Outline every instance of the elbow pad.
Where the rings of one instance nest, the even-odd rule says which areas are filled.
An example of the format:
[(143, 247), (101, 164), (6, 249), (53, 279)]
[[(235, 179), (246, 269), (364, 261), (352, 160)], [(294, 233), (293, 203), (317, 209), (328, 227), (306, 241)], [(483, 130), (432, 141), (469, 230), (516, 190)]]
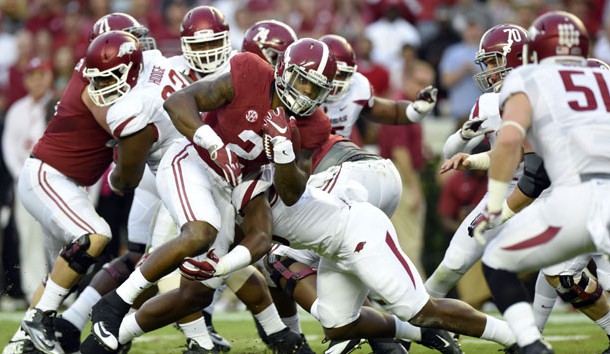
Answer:
[(542, 192), (544, 190), (549, 187), (551, 183), (544, 167), (543, 161), (536, 153), (526, 153), (524, 156), (524, 170), (523, 174), (519, 180), (517, 186), (525, 195), (531, 198), (537, 198)]

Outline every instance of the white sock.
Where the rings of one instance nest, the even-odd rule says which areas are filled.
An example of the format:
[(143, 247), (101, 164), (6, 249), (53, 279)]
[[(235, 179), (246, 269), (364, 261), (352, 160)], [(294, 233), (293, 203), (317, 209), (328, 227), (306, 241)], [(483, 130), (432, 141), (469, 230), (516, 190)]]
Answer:
[(548, 283), (542, 271), (539, 271), (535, 288), (534, 300), (532, 305), (534, 314), (535, 322), (538, 330), (542, 333), (548, 319), (552, 311), (558, 295), (554, 288)]
[(526, 302), (519, 302), (507, 308), (503, 315), (515, 336), (520, 347), (528, 345), (541, 338), (541, 335), (536, 326), (532, 308), (530, 304)]
[(196, 320), (183, 324), (179, 324), (180, 329), (181, 329), (186, 337), (196, 341), (202, 348), (211, 350), (214, 346), (211, 338), (207, 330), (205, 319), (202, 317)]
[(81, 332), (89, 319), (91, 309), (101, 298), (101, 296), (97, 290), (91, 286), (87, 286), (72, 305), (68, 309), (62, 313), (62, 317), (78, 328)]
[(138, 324), (136, 320), (135, 312), (131, 314), (126, 316), (125, 316), (121, 324), (119, 331), (119, 343), (124, 344), (143, 334), (144, 332)]
[(610, 336), (610, 312), (609, 312), (601, 318), (595, 321), (606, 333), (606, 334)]
[(298, 313), (293, 316), (281, 318), (282, 322), (289, 328), (297, 333), (302, 333)]
[(253, 316), (257, 319), (267, 335), (273, 334), (282, 330), (286, 327), (281, 320), (277, 311), (276, 307), (272, 304), (264, 310), (259, 313)]
[(139, 267), (132, 272), (127, 280), (117, 288), (116, 293), (127, 303), (131, 305), (138, 296), (146, 289), (152, 285), (142, 274)]
[(493, 341), (508, 347), (512, 345), (517, 341), (512, 331), (507, 322), (488, 315), (486, 315), (487, 320), (485, 328), (483, 333), (480, 338)]
[(426, 281), (424, 285), (427, 291), (431, 297), (438, 298), (444, 298), (449, 291), (454, 287), (461, 278), (464, 275), (446, 267), (442, 262), (430, 277)]
[(41, 310), (46, 311), (51, 310), (56, 311), (70, 290), (60, 286), (56, 283), (49, 277), (46, 284), (45, 289), (40, 300), (35, 307)]
[(393, 316), (395, 321), (396, 332), (395, 336), (396, 338), (405, 339), (416, 341), (421, 341), (422, 338), (421, 333), (421, 328), (413, 325), (408, 322), (400, 320), (395, 316)]

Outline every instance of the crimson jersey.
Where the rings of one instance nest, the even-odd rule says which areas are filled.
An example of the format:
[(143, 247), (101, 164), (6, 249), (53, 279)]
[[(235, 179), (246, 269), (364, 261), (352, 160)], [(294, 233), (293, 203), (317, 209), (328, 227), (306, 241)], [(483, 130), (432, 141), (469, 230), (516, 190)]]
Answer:
[[(231, 71), (231, 76), (234, 92), (233, 101), (213, 111), (208, 112), (204, 117), (204, 122), (212, 127), (230, 149), (236, 153), (243, 168), (243, 173), (246, 174), (269, 162), (264, 152), (262, 127), (264, 118), (271, 107), (272, 97), (274, 90), (274, 72), (267, 62), (252, 53), (239, 53), (230, 59)], [(327, 139), (330, 133), (331, 128), (328, 118), (319, 108), (310, 117), (295, 116), (301, 139), (301, 148), (310, 150), (314, 150), (322, 145)], [(211, 161), (208, 151), (196, 145), (195, 146), (200, 156), (213, 168), (220, 172), (216, 165)]]
[(106, 144), (114, 138), (102, 128), (82, 101), (81, 95), (89, 83), (83, 76), (84, 62), (84, 57), (76, 65), (70, 80), (43, 135), (33, 149), (33, 153), (36, 157), (59, 171), (66, 176), (73, 179), (81, 185), (88, 186), (97, 182), (112, 161), (112, 145)]

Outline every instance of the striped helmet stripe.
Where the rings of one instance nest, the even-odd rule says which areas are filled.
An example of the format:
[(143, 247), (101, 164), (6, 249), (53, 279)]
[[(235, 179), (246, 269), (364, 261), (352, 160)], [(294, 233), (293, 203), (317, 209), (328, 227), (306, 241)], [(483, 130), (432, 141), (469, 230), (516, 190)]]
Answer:
[(320, 63), (316, 71), (321, 74), (322, 74), (325, 69), (326, 65), (328, 62), (328, 58), (330, 54), (330, 51), (328, 47), (325, 43), (321, 42), (322, 48), (323, 48), (322, 57), (320, 61)]

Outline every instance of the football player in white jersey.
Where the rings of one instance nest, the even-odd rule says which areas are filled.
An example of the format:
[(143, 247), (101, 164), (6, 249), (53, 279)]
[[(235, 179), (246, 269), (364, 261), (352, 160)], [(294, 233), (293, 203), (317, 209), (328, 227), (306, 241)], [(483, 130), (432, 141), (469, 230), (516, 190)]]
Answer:
[[(504, 82), (500, 95), (503, 123), (492, 151), (489, 172), (489, 197), (482, 217), (478, 218), (474, 226), (474, 238), (490, 240), (483, 254), (483, 270), (497, 305), (511, 326), (524, 353), (553, 353), (552, 349), (542, 341), (531, 308), (516, 273), (548, 266), (583, 253), (596, 251), (608, 253), (610, 249), (608, 225), (610, 186), (610, 146), (610, 125), (607, 120), (609, 72), (586, 67), (586, 60), (589, 44), (588, 33), (581, 20), (569, 13), (557, 11), (547, 13), (537, 18), (529, 29), (528, 57), (534, 64), (515, 69)], [(513, 173), (521, 158), (522, 145), (526, 138), (543, 160), (553, 188), (543, 202), (532, 204), (506, 222), (494, 239), (485, 234), (485, 230), (499, 223), (502, 206)]]
[[(484, 139), (488, 138), (492, 146), (495, 142), (495, 134), (501, 124), (501, 120), (498, 99), (498, 92), (507, 73), (522, 64), (522, 48), (527, 39), (527, 32), (519, 26), (511, 24), (502, 24), (491, 28), (481, 38), (475, 62), (482, 66), (483, 71), (473, 76), (477, 85), (484, 93), (477, 99), (469, 118), (460, 129), (448, 138), (444, 147), (444, 157), (449, 160), (440, 169), (441, 174), (454, 167), (453, 163), (458, 159), (467, 160), (470, 168), (477, 169), (487, 169), (488, 152), (472, 155), (467, 154)], [(464, 220), (456, 231), (441, 263), (425, 283), (427, 291), (434, 297), (445, 297), (458, 281), (480, 258), (483, 252), (483, 246), (479, 244), (469, 236), (468, 227), (474, 218), (483, 211), (487, 197), (484, 197)], [(518, 171), (513, 177), (511, 185), (514, 189), (522, 173)], [(510, 207), (502, 209), (510, 214)]]

